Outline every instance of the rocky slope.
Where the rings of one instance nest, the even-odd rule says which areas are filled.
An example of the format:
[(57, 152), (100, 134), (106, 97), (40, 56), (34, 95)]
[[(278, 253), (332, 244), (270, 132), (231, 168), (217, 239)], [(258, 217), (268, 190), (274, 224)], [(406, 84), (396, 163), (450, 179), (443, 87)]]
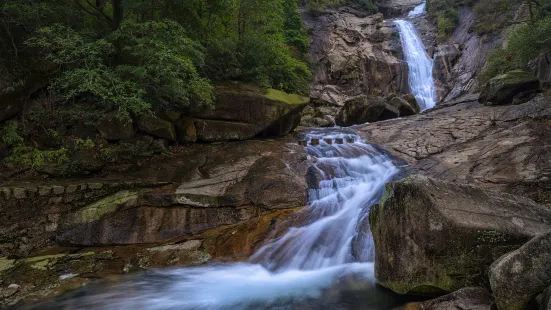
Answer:
[[(250, 141), (205, 145), (184, 156), (173, 157), (149, 164), (131, 173), (113, 174), (107, 179), (81, 180), (58, 182), (23, 182), (13, 181), (0, 186), (0, 211), (3, 215), (0, 222), (0, 271), (2, 303), (6, 305), (24, 297), (50, 295), (99, 277), (156, 267), (200, 264), (213, 259), (229, 258), (237, 260), (248, 257), (255, 246), (286, 217), (306, 202), (306, 172), (310, 164), (304, 149), (296, 143), (295, 137), (273, 141)], [(18, 284), (18, 289), (8, 288), (9, 284)]]
[(541, 95), (527, 103), (521, 105), (490, 107), (481, 105), (474, 95), (451, 102), (421, 114), (402, 119), (360, 126), (356, 128), (366, 140), (381, 146), (390, 152), (408, 161), (410, 170), (420, 172), (429, 176), (445, 180), (476, 185), (484, 188), (524, 195), (538, 202), (551, 205), (551, 186), (550, 179), (551, 167), (549, 138), (551, 134), (551, 127), (548, 121), (551, 117), (551, 108), (547, 95)]
[(314, 15), (310, 13), (303, 13), (303, 18), (307, 27), (311, 28), (311, 57), (315, 64), (313, 75), (314, 80), (311, 89), (312, 105), (304, 114), (302, 125), (309, 126), (333, 126), (335, 117), (348, 99), (361, 95), (385, 95), (391, 93), (408, 93), (407, 64), (401, 61), (401, 50), (396, 29), (392, 22), (384, 20), (383, 14), (370, 15), (347, 8), (342, 9), (320, 15)]

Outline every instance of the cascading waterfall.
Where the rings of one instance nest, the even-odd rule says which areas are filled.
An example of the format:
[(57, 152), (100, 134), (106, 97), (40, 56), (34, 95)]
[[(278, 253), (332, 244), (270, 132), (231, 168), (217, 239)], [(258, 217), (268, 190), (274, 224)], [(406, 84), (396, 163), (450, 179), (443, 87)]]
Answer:
[[(434, 107), (436, 102), (436, 91), (433, 76), (433, 61), (426, 53), (425, 48), (412, 23), (406, 20), (396, 20), (395, 23), (399, 29), (405, 59), (408, 64), (409, 72), (409, 84), (411, 93), (415, 96), (422, 110), (425, 110)], [(424, 13), (425, 7), (425, 1), (409, 13), (409, 17), (414, 17)]]
[[(39, 305), (36, 309), (180, 309), (292, 309), (305, 303), (309, 306), (318, 302), (314, 308), (327, 307), (331, 302), (326, 300), (336, 288), (353, 283), (354, 289), (362, 288), (361, 299), (363, 309), (391, 309), (389, 302), (395, 302), (395, 298), (381, 298), (384, 294), (374, 285), (373, 264), (373, 243), (369, 230), (359, 233), (358, 224), (368, 212), (370, 207), (380, 199), (386, 183), (390, 181), (399, 171), (391, 159), (370, 145), (360, 142), (358, 136), (321, 130), (308, 134), (308, 140), (314, 137), (355, 139), (355, 143), (339, 144), (328, 144), (322, 141), (320, 145), (307, 147), (308, 154), (316, 161), (311, 171), (319, 182), (318, 186), (309, 190), (310, 204), (300, 213), (306, 217), (301, 226), (290, 228), (284, 235), (264, 245), (253, 255), (248, 263), (238, 263), (150, 272), (128, 278), (114, 287), (101, 286), (94, 291), (82, 292), (77, 296), (68, 296), (52, 305)], [(358, 308), (338, 302), (329, 308), (353, 309)]]
[(417, 6), (411, 11), (408, 13), (408, 17), (411, 18), (413, 18), (421, 15), (425, 13), (426, 5), (426, 1), (423, 1), (422, 3)]

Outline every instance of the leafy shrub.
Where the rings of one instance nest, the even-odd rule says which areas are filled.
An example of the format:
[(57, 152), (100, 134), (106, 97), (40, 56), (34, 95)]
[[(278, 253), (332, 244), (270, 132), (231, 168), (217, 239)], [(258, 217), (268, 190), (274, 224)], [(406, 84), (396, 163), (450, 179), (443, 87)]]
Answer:
[(479, 77), (479, 82), (484, 83), (496, 75), (515, 69), (526, 69), (529, 61), (537, 57), (540, 53), (551, 49), (551, 15), (535, 22), (520, 26), (509, 34), (507, 47), (494, 50), (490, 52), (487, 63)]
[(455, 4), (453, 0), (427, 0), (427, 11), (429, 18), (435, 20), (437, 25), (437, 36), (439, 41), (443, 41), (453, 32), (459, 21), (457, 9), (454, 6)]

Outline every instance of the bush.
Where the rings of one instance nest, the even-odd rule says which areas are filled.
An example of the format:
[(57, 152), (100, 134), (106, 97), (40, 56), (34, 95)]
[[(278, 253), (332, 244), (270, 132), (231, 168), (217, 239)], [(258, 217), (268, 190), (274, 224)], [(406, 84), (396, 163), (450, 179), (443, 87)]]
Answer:
[(485, 83), (491, 78), (499, 74), (515, 69), (526, 69), (529, 61), (536, 58), (541, 53), (551, 49), (551, 16), (549, 16), (530, 24), (520, 26), (510, 33), (507, 48), (496, 49), (490, 53), (486, 65), (478, 78), (481, 83)]
[(444, 41), (455, 29), (459, 21), (457, 9), (455, 8), (452, 0), (428, 0), (427, 3), (427, 11), (429, 18), (435, 20), (437, 25), (437, 37), (439, 41)]

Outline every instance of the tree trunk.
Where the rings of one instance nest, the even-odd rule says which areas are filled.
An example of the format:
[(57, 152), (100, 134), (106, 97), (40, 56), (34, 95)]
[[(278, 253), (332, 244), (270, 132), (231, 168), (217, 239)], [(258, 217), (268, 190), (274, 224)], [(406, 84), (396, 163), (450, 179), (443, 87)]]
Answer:
[(123, 9), (122, 0), (112, 0), (113, 15), (112, 24), (112, 28), (113, 30), (117, 30), (119, 29), (123, 19)]

